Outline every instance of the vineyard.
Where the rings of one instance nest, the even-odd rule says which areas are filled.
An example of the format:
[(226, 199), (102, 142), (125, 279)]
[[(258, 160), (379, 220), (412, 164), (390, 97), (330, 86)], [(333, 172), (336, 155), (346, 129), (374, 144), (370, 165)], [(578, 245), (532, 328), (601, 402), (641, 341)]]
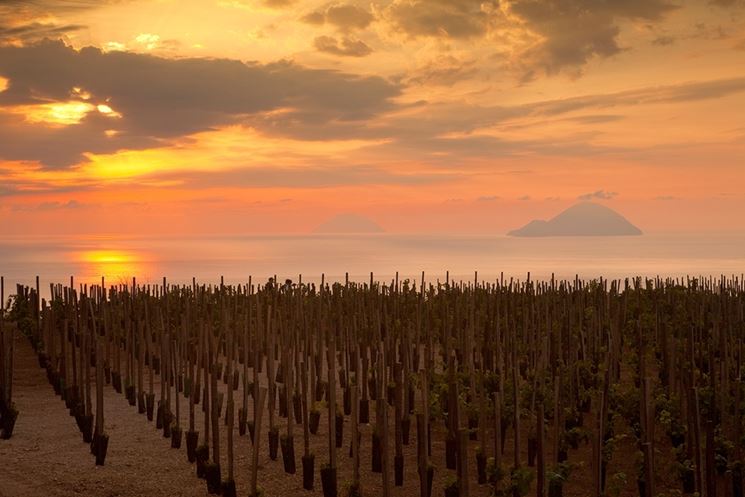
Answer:
[[(394, 279), (380, 283), (371, 274), (369, 282), (311, 283), (275, 280), (241, 285), (160, 284), (79, 285), (51, 285), (47, 300), (36, 287), (19, 286), (0, 311), (0, 430), (0, 448), (21, 430), (25, 412), (16, 402), (20, 348), (30, 346), (50, 385), (45, 387), (70, 414), (90, 455), (89, 466), (118, 471), (107, 455), (126, 440), (112, 436), (112, 392), (124, 397), (140, 420), (139, 430), (160, 430), (171, 457), (183, 466), (193, 465), (193, 480), (185, 484), (215, 495), (281, 496), (285, 495), (465, 497), (472, 496), (703, 496), (742, 497), (745, 456), (743, 343), (745, 336), (745, 282), (740, 278), (535, 281), (510, 279), (430, 282)], [(0, 475), (15, 463), (0, 459)], [(54, 423), (74, 423), (65, 416)]]

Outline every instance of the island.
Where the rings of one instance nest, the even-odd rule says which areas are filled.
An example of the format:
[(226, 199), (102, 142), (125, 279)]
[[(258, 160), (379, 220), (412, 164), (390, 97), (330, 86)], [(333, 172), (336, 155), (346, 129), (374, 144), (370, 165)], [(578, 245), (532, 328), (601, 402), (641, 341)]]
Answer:
[(590, 202), (582, 202), (570, 207), (548, 221), (542, 220), (534, 220), (521, 228), (511, 231), (506, 235), (517, 237), (545, 237), (568, 236), (637, 236), (642, 235), (642, 231), (617, 212), (606, 206)]

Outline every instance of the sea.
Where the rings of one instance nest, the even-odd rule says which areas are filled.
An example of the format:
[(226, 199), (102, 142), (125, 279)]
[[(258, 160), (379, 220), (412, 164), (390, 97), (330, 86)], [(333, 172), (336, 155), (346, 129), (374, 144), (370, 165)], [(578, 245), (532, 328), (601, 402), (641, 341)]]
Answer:
[(82, 284), (121, 284), (125, 283), (160, 284), (165, 276), (169, 283), (190, 284), (195, 278), (199, 283), (215, 284), (223, 281), (228, 284), (263, 283), (270, 277), (308, 282), (331, 281), (369, 281), (371, 272), (375, 280), (387, 282), (396, 277), (419, 281), (423, 272), (427, 281), (495, 281), (502, 278), (545, 280), (553, 277), (557, 279), (620, 279), (637, 276), (650, 277), (741, 277), (745, 269), (745, 234), (653, 234), (631, 237), (576, 237), (516, 238), (498, 235), (386, 234), (303, 234), (235, 236), (98, 236), (0, 237), (0, 274), (3, 278), (6, 297), (15, 292), (16, 284), (33, 285), (38, 275), (43, 295), (49, 295), (49, 283)]

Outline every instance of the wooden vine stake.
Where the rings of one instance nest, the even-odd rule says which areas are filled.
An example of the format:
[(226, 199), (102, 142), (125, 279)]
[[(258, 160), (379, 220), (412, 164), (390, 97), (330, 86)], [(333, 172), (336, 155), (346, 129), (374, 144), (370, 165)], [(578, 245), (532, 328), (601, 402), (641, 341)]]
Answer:
[(250, 490), (249, 497), (260, 497), (261, 494), (258, 490), (257, 481), (259, 454), (260, 438), (259, 434), (261, 429), (262, 414), (267, 394), (267, 387), (259, 387), (255, 405), (255, 426), (256, 434), (252, 449), (252, 457), (250, 485)]

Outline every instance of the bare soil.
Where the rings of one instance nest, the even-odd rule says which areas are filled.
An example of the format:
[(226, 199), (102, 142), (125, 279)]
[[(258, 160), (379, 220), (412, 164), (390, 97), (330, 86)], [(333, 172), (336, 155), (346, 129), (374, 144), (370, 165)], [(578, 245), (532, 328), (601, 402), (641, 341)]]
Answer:
[[(160, 431), (110, 386), (105, 387), (105, 427), (110, 439), (105, 467), (96, 467), (94, 458), (60, 397), (56, 396), (28, 341), (17, 336), (14, 401), (20, 413), (11, 440), (0, 440), (0, 497), (84, 496), (97, 497), (134, 496), (207, 496), (205, 481), (196, 477), (195, 466), (187, 461), (185, 439), (180, 450), (173, 449)], [(268, 418), (265, 413), (260, 442), (259, 486), (263, 488), (266, 496), (322, 496), (319, 468), (328, 461), (327, 414), (324, 410), (318, 434), (311, 436), (311, 450), (315, 455), (315, 491), (303, 491), (301, 457), (303, 453), (302, 425), (296, 425), (294, 436), (297, 473), (291, 476), (284, 472), (281, 451), (275, 462), (268, 455)], [(361, 486), (363, 495), (372, 496), (382, 495), (380, 474), (371, 472), (371, 426), (365, 424), (361, 429)], [(420, 494), (416, 465), (416, 428), (412, 422), (410, 445), (404, 447), (405, 465), (404, 487), (393, 487), (392, 495), (410, 497)], [(446, 476), (456, 473), (445, 469), (445, 435), (443, 423), (438, 421), (433, 427), (433, 463), (435, 467), (433, 497), (441, 497)], [(235, 428), (235, 477), (238, 495), (248, 495), (251, 444), (248, 435), (240, 437)], [(623, 471), (629, 480), (619, 495), (626, 496), (637, 495), (632, 445), (618, 448), (608, 475)], [(339, 496), (345, 496), (345, 485), (351, 480), (352, 464), (348, 456), (350, 441), (349, 417), (345, 417), (344, 447), (338, 450), (338, 468)], [(589, 464), (580, 463), (563, 490), (566, 497), (589, 495), (591, 484)], [(470, 496), (483, 497), (490, 495), (491, 488), (476, 483), (475, 449), (480, 444), (473, 440), (469, 445)], [(590, 446), (582, 446), (569, 454), (570, 462), (590, 461)], [(181, 396), (181, 426), (185, 433), (188, 428), (188, 401)], [(223, 479), (227, 476), (225, 429), (221, 419)], [(504, 457), (505, 467), (512, 462), (512, 435), (508, 432)], [(287, 419), (276, 417), (280, 435), (286, 431)], [(203, 430), (201, 407), (197, 407), (196, 430)], [(235, 392), (236, 413), (242, 402), (239, 389)], [(489, 429), (487, 455), (492, 453), (492, 435)], [(393, 454), (390, 450), (391, 481), (393, 477)], [(156, 401), (159, 396), (159, 384), (156, 377)], [(374, 418), (374, 402), (371, 401), (371, 418)], [(535, 486), (529, 495), (535, 495)]]

